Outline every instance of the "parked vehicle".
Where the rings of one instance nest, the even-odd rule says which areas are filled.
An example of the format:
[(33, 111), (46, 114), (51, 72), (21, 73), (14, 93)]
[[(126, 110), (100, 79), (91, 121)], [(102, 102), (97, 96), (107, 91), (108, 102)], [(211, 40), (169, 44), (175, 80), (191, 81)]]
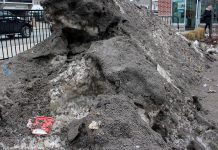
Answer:
[(8, 36), (9, 38), (13, 38), (15, 35), (16, 34), (21, 34), (22, 37), (27, 38), (31, 36), (31, 31), (32, 33), (33, 28), (30, 22), (30, 21), (23, 19), (19, 17), (17, 17), (8, 11), (0, 11), (0, 34), (4, 34)]

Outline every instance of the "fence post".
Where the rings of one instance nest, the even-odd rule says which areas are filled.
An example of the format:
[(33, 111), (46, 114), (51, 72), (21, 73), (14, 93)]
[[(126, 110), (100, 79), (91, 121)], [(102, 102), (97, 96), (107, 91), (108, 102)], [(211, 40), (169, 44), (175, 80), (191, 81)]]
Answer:
[(179, 17), (177, 17), (177, 25), (178, 31), (180, 29), (179, 24)]
[(32, 19), (33, 28), (34, 27), (36, 26), (36, 20), (34, 16)]

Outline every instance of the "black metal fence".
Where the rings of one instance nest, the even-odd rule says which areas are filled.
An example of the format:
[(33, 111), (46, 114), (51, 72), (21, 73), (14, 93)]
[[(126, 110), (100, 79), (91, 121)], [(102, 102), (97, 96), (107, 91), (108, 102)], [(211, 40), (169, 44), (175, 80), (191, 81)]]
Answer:
[(17, 55), (18, 54), (31, 48), (37, 44), (41, 42), (47, 38), (51, 35), (51, 28), (50, 23), (45, 21), (44, 16), (44, 12), (40, 10), (0, 10), (0, 60), (9, 58)]

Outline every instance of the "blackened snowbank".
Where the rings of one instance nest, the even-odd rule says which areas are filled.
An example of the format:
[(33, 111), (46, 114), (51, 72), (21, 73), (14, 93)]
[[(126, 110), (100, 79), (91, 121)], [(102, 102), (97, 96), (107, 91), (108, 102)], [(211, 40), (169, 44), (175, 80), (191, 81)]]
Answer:
[[(146, 10), (124, 0), (64, 0), (60, 1), (54, 0), (46, 0), (42, 3), (46, 11), (46, 17), (55, 23), (53, 35), (48, 39), (31, 50), (14, 59), (14, 63), (28, 62), (29, 66), (34, 66), (36, 71), (40, 67), (43, 73), (38, 73), (41, 79), (37, 82), (38, 87), (47, 87), (42, 93), (35, 93), (36, 98), (40, 94), (48, 95), (44, 100), (49, 103), (48, 107), (51, 115), (56, 118), (56, 124), (54, 128), (54, 135), (61, 137), (57, 147), (65, 149), (144, 149), (167, 149), (171, 148), (180, 149), (203, 149), (216, 147), (217, 141), (210, 138), (210, 135), (217, 137), (216, 128), (202, 116), (203, 112), (196, 98), (193, 99), (190, 92), (193, 86), (197, 85), (200, 80), (200, 73), (204, 68), (204, 59), (190, 45), (167, 26), (162, 23), (159, 19), (147, 13)], [(31, 69), (27, 69), (24, 74), (34, 74)], [(15, 70), (19, 77), (21, 71)], [(32, 81), (34, 76), (30, 76), (28, 80)], [(90, 128), (96, 122), (94, 129)], [(10, 107), (5, 112), (12, 110)], [(28, 107), (32, 99), (27, 103)], [(20, 76), (22, 82), (23, 76)]]

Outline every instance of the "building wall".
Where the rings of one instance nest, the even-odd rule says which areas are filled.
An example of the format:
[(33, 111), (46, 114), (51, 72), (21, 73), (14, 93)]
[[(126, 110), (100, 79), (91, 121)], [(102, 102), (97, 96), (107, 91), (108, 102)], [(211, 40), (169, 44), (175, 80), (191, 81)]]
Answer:
[(154, 12), (158, 12), (158, 0), (152, 0), (152, 9)]
[(34, 2), (32, 3), (39, 5), (41, 4), (39, 3), (43, 0), (34, 0)]
[(172, 16), (171, 9), (172, 11), (172, 4), (171, 0), (158, 0), (158, 16)]
[(5, 0), (3, 4), (3, 1), (4, 0), (0, 0), (1, 3), (0, 4), (0, 9), (19, 9), (17, 10), (22, 9), (31, 9), (32, 5), (32, 0)]
[[(140, 6), (147, 7), (145, 8), (150, 9), (150, 0), (129, 0), (135, 3)], [(152, 9), (154, 13), (157, 13), (158, 11), (158, 0), (152, 0)]]
[(17, 10), (26, 9), (31, 9), (32, 5), (30, 4), (20, 4), (11, 3), (7, 4), (0, 4), (0, 9), (19, 9)]

